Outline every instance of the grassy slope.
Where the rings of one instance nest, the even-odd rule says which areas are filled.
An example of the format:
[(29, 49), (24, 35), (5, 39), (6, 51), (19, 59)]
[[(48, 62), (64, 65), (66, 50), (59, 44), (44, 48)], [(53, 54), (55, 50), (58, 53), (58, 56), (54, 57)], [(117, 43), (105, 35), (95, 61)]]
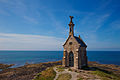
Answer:
[(47, 69), (37, 74), (39, 75), (35, 76), (35, 79), (32, 80), (53, 80), (55, 78), (56, 74), (56, 73), (53, 69), (52, 67), (51, 67)]
[(94, 62), (89, 62), (90, 69), (91, 67), (93, 71), (92, 70), (92, 74), (96, 75), (101, 77), (102, 80), (120, 80), (120, 66), (115, 65), (111, 64), (101, 64)]
[(70, 75), (72, 74), (66, 73), (62, 74), (60, 74), (57, 79), (58, 80), (70, 80), (72, 76)]
[(2, 71), (0, 71), (0, 80), (32, 80), (37, 73), (39, 73), (49, 67), (55, 66), (56, 65), (60, 65), (61, 63), (61, 61), (56, 61), (58, 62), (50, 62), (44, 63), (34, 64), (30, 64), (16, 68), (11, 68), (5, 69)]
[(58, 65), (56, 70), (59, 72), (60, 72), (64, 71), (65, 67), (59, 66)]
[(94, 73), (93, 74), (100, 76), (102, 80), (120, 80), (120, 77), (117, 76), (112, 73), (107, 73), (103, 71), (97, 70), (92, 72)]

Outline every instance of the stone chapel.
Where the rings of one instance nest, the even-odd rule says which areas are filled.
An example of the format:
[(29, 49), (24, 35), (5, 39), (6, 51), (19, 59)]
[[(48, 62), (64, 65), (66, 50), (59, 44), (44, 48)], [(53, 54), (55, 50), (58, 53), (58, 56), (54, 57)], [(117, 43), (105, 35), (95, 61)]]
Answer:
[(87, 59), (86, 50), (87, 46), (83, 40), (81, 38), (79, 34), (79, 37), (75, 36), (74, 35), (74, 24), (72, 20), (73, 18), (73, 16), (70, 16), (70, 23), (68, 24), (69, 26), (69, 35), (66, 41), (63, 46), (64, 50), (63, 55), (62, 65), (66, 67), (73, 67), (75, 69), (80, 69), (87, 66), (87, 61), (88, 63)]

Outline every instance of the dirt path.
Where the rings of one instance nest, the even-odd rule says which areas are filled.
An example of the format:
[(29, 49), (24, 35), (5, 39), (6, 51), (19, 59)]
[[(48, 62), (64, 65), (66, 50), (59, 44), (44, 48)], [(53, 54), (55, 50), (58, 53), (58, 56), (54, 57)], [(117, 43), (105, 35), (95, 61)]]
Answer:
[(55, 80), (57, 79), (60, 73), (56, 70), (56, 67), (53, 68), (56, 73), (56, 75), (54, 79)]
[(71, 74), (72, 78), (69, 80), (77, 80), (78, 79), (77, 76), (79, 73), (68, 71), (68, 69), (64, 69), (64, 71), (60, 72), (59, 73), (56, 69), (56, 67), (53, 68), (56, 73), (56, 77), (53, 79), (56, 80), (60, 74), (68, 73)]
[(79, 72), (69, 71), (67, 70), (69, 69), (64, 69), (64, 71), (60, 72), (59, 73), (56, 69), (58, 68), (55, 67), (53, 68), (56, 73), (56, 77), (53, 79), (56, 80), (60, 74), (68, 73), (71, 74), (72, 78), (69, 80), (76, 80), (80, 78), (83, 78), (83, 80), (101, 80), (101, 78), (100, 77), (96, 75), (90, 74), (91, 71), (83, 70), (79, 70)]

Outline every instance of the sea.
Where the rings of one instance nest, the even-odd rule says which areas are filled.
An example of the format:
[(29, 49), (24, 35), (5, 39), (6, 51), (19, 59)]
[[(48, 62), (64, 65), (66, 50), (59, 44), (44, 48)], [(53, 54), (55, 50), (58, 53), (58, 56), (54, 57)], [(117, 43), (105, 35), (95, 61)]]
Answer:
[[(0, 63), (7, 64), (14, 64), (16, 65), (12, 67), (17, 67), (25, 65), (27, 63), (31, 64), (34, 63), (39, 63), (46, 62), (57, 61), (62, 60), (63, 55), (63, 51), (0, 51)], [(99, 63), (106, 64), (111, 64), (120, 65), (120, 51), (87, 51), (88, 60), (91, 61), (95, 61)]]

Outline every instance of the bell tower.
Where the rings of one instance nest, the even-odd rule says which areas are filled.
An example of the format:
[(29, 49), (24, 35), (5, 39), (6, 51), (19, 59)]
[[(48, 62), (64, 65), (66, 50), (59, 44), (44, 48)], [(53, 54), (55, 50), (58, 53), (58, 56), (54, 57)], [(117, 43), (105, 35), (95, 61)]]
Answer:
[(70, 16), (70, 23), (68, 24), (69, 26), (69, 36), (72, 35), (70, 36), (74, 36), (74, 25), (72, 21), (73, 17), (74, 16)]

